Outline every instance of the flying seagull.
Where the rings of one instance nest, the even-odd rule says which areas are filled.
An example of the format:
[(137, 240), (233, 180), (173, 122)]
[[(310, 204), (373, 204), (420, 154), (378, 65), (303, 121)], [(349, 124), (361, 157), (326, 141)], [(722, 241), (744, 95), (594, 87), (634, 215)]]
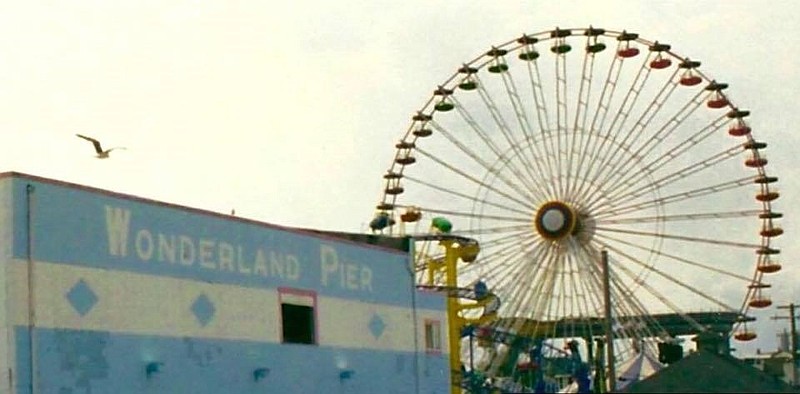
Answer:
[(102, 159), (108, 158), (111, 151), (118, 149), (126, 149), (123, 147), (115, 147), (108, 149), (104, 150), (101, 145), (99, 141), (93, 138), (79, 134), (76, 134), (76, 136), (88, 141), (92, 142), (96, 152), (96, 157)]

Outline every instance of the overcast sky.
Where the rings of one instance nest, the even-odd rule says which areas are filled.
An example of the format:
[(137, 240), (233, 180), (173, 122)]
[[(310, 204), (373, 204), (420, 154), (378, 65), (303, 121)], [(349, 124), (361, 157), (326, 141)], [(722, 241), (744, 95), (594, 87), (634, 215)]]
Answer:
[[(702, 71), (730, 84), (729, 95), (754, 113), (751, 119), (757, 137), (770, 143), (768, 173), (780, 176), (783, 198), (775, 206), (787, 216), (781, 223), (793, 240), (800, 209), (792, 208), (800, 187), (794, 178), (800, 118), (794, 98), (800, 90), (798, 48), (800, 12), (795, 1), (491, 1), (230, 1), (2, 1), (0, 30), (0, 171), (18, 171), (219, 212), (237, 211), (237, 215), (282, 225), (357, 232), (365, 231), (384, 186), (381, 177), (393, 160), (394, 144), (405, 133), (411, 115), (425, 104), (432, 91), (464, 62), (523, 33), (590, 26), (637, 32), (644, 38), (669, 43), (675, 52), (702, 61)], [(784, 270), (774, 284), (773, 299), (780, 304), (800, 300), (795, 265), (800, 248), (782, 240)], [(77, 132), (95, 136), (109, 146), (122, 145), (128, 148), (103, 161), (93, 158), (90, 145), (74, 136)], [(761, 319), (769, 327), (759, 333), (772, 344), (777, 323)]]

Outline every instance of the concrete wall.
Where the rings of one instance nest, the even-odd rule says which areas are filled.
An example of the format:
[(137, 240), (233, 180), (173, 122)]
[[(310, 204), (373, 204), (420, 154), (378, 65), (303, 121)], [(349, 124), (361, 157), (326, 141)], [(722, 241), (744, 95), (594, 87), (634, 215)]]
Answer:
[[(449, 391), (448, 352), (425, 352), (423, 326), (425, 320), (441, 321), (446, 336), (445, 300), (439, 295), (414, 291), (407, 253), (277, 227), (24, 176), (5, 177), (0, 195), (11, 195), (13, 234), (6, 257), (8, 306), (6, 327), (10, 327), (11, 382), (16, 393), (160, 393), (351, 392), (444, 393)], [(316, 344), (283, 344), (281, 301), (314, 305)], [(26, 186), (33, 185), (28, 232)], [(33, 290), (29, 299), (27, 272), (33, 272)], [(32, 330), (27, 304), (34, 305)]]

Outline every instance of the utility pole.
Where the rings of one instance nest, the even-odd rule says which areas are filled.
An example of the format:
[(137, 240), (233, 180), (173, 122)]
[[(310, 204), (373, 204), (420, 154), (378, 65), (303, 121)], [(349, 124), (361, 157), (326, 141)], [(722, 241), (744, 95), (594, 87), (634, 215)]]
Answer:
[(797, 335), (796, 318), (795, 309), (797, 305), (791, 303), (787, 305), (776, 306), (779, 309), (789, 309), (789, 316), (776, 316), (772, 317), (773, 320), (786, 319), (790, 319), (790, 342), (792, 361), (792, 386), (798, 386), (797, 365), (797, 356), (798, 352)]
[(610, 281), (610, 267), (608, 258), (608, 254), (606, 250), (601, 250), (601, 260), (603, 271), (603, 279), (605, 326), (605, 331), (607, 351), (607, 377), (608, 381), (607, 392), (616, 392), (615, 356), (614, 351), (614, 335), (613, 330)]

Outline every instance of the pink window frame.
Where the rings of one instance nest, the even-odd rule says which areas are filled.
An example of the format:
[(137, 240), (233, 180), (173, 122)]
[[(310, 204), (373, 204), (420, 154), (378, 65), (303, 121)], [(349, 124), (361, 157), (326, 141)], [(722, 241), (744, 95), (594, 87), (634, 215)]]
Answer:
[(313, 341), (310, 345), (319, 345), (319, 326), (317, 302), (317, 295), (316, 291), (284, 287), (279, 287), (278, 290), (278, 322), (279, 320), (278, 328), (280, 336), (280, 340), (282, 344), (286, 344), (283, 334), (283, 318), (281, 310), (281, 307), (284, 302), (284, 295), (292, 295), (304, 297), (310, 297), (312, 301), (312, 304), (314, 324)]

